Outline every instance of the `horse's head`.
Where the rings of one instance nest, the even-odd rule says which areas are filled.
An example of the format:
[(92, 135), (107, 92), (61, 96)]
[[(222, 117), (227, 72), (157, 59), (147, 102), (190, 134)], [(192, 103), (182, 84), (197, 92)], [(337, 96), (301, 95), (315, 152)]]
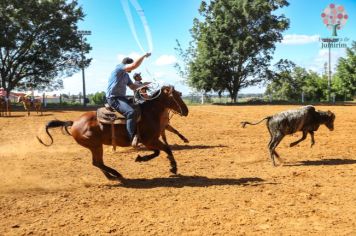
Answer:
[(166, 107), (181, 115), (182, 116), (187, 116), (189, 111), (188, 108), (182, 99), (182, 93), (178, 91), (177, 92), (173, 86), (163, 86), (161, 89), (161, 95), (164, 99)]

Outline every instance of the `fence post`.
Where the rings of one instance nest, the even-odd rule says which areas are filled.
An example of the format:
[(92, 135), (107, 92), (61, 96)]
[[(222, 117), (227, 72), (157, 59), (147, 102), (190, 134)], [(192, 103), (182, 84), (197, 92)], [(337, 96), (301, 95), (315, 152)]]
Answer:
[(44, 92), (42, 96), (43, 96), (42, 100), (44, 101), (42, 101), (44, 105), (44, 107), (47, 107), (47, 103), (45, 94)]

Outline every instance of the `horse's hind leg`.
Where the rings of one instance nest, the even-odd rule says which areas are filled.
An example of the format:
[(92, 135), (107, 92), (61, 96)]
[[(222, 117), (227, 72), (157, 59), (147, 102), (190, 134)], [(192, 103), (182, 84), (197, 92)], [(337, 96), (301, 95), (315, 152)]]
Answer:
[[(168, 124), (166, 127), (166, 131), (167, 130), (175, 134), (181, 138), (185, 143), (189, 143), (189, 140), (181, 134), (180, 134), (178, 130), (174, 129), (171, 125)], [(165, 143), (168, 145), (166, 142)], [(163, 136), (162, 137), (163, 139)]]
[(105, 165), (103, 161), (103, 148), (102, 146), (98, 146), (100, 147), (90, 148), (90, 150), (92, 153), (92, 164), (100, 169), (109, 180), (112, 180), (123, 179), (123, 176), (118, 172), (116, 170)]

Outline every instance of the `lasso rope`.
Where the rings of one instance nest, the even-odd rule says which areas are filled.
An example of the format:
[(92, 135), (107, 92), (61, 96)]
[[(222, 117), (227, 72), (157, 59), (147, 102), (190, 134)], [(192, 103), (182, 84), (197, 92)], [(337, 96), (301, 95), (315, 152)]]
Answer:
[(151, 32), (144, 14), (144, 11), (136, 0), (121, 0), (122, 5), (129, 24), (132, 33), (134, 37), (136, 42), (143, 53), (146, 53), (137, 35), (136, 29), (130, 9), (129, 5), (129, 1), (136, 11), (139, 16), (145, 31), (146, 39), (148, 43), (149, 48), (149, 52), (151, 52), (152, 54), (153, 48), (152, 37)]
[[(147, 43), (149, 48), (148, 52), (153, 52), (153, 44), (151, 32), (148, 23), (144, 14), (144, 11), (140, 5), (137, 0), (125, 0), (121, 0), (122, 5), (132, 33), (134, 37), (137, 44), (143, 53), (147, 53), (146, 52), (139, 39), (137, 35), (136, 29), (131, 12), (129, 4), (129, 1), (130, 1), (131, 4), (135, 9), (140, 18), (142, 24), (144, 28)], [(147, 67), (146, 66), (146, 70), (151, 80), (158, 84), (154, 76), (149, 72)]]

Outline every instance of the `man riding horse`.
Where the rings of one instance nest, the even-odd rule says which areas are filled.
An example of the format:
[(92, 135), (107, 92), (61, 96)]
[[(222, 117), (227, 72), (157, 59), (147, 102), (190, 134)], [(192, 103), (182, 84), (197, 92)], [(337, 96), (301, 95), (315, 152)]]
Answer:
[[(151, 55), (151, 53), (146, 53), (139, 58), (135, 62), (132, 58), (127, 57), (122, 60), (122, 63), (116, 66), (109, 79), (107, 91), (107, 100), (108, 104), (123, 115), (126, 119), (126, 126), (131, 142), (132, 146), (136, 147), (138, 144), (138, 136), (134, 133), (136, 133), (136, 123), (137, 113), (130, 103), (126, 96), (126, 86), (133, 90), (139, 89), (142, 85), (141, 85), (134, 84), (130, 78), (128, 73), (140, 66), (143, 60)], [(143, 85), (150, 84), (146, 82)]]

